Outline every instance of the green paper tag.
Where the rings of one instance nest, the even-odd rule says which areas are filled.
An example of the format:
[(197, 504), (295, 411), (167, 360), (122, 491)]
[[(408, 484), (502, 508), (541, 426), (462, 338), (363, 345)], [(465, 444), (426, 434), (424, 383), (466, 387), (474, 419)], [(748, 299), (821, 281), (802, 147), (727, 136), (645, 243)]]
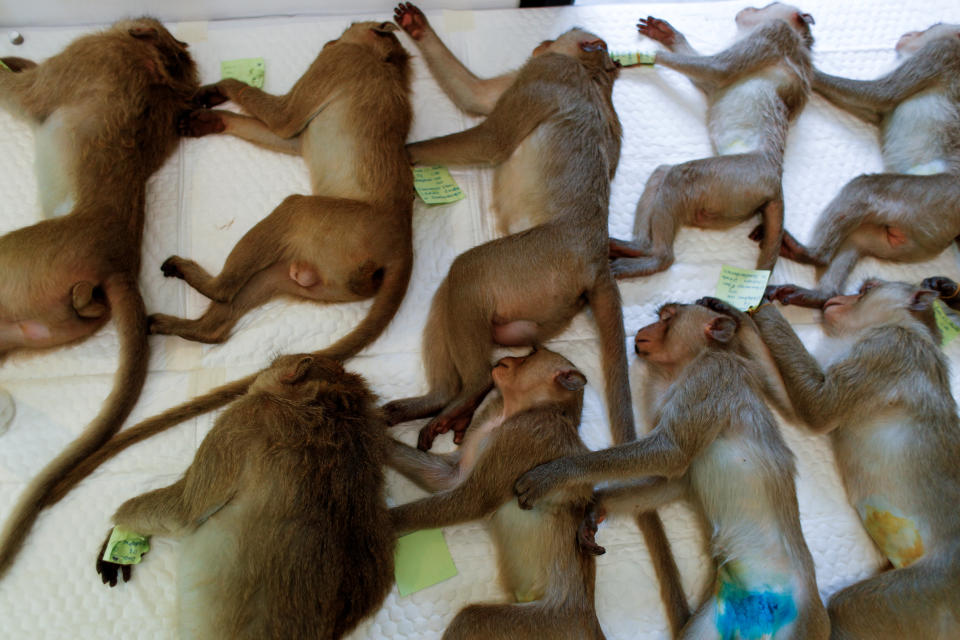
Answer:
[(406, 596), (455, 576), (458, 572), (449, 551), (441, 529), (429, 529), (415, 532), (398, 538), (395, 549), (395, 577), (400, 596)]
[(259, 58), (253, 58), (230, 60), (221, 62), (221, 79), (236, 79), (254, 87), (261, 88), (264, 86), (265, 71), (265, 63), (263, 57)]
[(439, 165), (430, 167), (413, 167), (414, 179), (414, 186), (422, 201), (427, 204), (449, 204), (464, 199), (465, 195), (445, 167)]
[(943, 302), (939, 300), (934, 300), (934, 313), (936, 323), (941, 333), (941, 346), (946, 346), (960, 334), (960, 329), (948, 313), (946, 307)]
[(0, 68), (4, 69), (8, 71), (12, 71), (1, 59), (0, 61)]
[(150, 547), (148, 538), (134, 532), (115, 526), (106, 545), (102, 559), (108, 562), (125, 565), (140, 564), (143, 555), (149, 551)]
[(771, 273), (769, 270), (756, 270), (744, 269), (723, 265), (720, 274), (715, 290), (715, 296), (742, 311), (746, 311), (760, 303)]
[(652, 53), (634, 52), (612, 52), (610, 55), (611, 59), (620, 63), (622, 67), (627, 67), (641, 65), (654, 65), (656, 55)]

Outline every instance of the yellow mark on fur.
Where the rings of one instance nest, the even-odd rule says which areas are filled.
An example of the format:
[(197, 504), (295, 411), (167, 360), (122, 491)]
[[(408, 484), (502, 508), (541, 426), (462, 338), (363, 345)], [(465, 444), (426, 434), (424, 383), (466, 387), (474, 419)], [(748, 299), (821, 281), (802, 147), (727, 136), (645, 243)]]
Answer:
[(746, 311), (758, 305), (762, 298), (770, 276), (770, 270), (752, 270), (723, 265), (720, 274), (715, 290), (715, 296), (742, 311)]
[(899, 517), (888, 511), (874, 508), (871, 504), (865, 504), (863, 508), (861, 515), (865, 527), (869, 535), (896, 568), (908, 567), (924, 555), (924, 547), (921, 538), (913, 521), (907, 518)]
[(230, 60), (221, 62), (221, 79), (236, 79), (251, 86), (263, 89), (265, 77), (265, 60), (261, 57), (259, 58), (250, 58)]
[(453, 178), (445, 166), (436, 165), (429, 167), (413, 167), (415, 190), (423, 202), (430, 205), (439, 204), (449, 204), (464, 199), (465, 195)]
[(946, 346), (960, 334), (960, 327), (953, 320), (948, 312), (946, 307), (943, 302), (939, 300), (934, 300), (934, 313), (936, 324), (941, 334), (941, 346)]
[(618, 51), (609, 53), (611, 59), (619, 63), (623, 67), (627, 67), (641, 65), (651, 66), (655, 64), (656, 53), (634, 52), (622, 52)]
[(395, 549), (395, 577), (400, 596), (406, 596), (455, 576), (458, 572), (443, 536), (442, 529), (429, 529), (415, 532), (398, 538)]
[(102, 558), (105, 561), (117, 564), (128, 565), (139, 564), (142, 559), (142, 555), (148, 552), (150, 548), (148, 538), (140, 534), (115, 526), (112, 531), (104, 551)]
[(0, 68), (4, 69), (8, 71), (12, 71), (1, 59), (0, 61)]

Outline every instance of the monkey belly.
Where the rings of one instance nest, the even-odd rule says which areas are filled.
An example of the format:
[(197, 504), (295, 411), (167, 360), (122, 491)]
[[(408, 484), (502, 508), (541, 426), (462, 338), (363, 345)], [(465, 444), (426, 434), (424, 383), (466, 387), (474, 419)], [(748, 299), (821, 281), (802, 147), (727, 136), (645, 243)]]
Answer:
[(493, 208), (496, 214), (498, 231), (502, 234), (515, 234), (548, 221), (550, 217), (540, 166), (544, 158), (542, 154), (547, 133), (546, 126), (540, 126), (519, 144), (508, 159), (495, 169), (493, 187)]
[(511, 499), (498, 508), (491, 517), (492, 534), (498, 541), (500, 576), (503, 586), (516, 602), (529, 602), (543, 598), (548, 586), (550, 571), (555, 558), (551, 557), (552, 545), (546, 544), (544, 528), (551, 526), (542, 510), (545, 506), (541, 505), (530, 511), (520, 509), (515, 499)]

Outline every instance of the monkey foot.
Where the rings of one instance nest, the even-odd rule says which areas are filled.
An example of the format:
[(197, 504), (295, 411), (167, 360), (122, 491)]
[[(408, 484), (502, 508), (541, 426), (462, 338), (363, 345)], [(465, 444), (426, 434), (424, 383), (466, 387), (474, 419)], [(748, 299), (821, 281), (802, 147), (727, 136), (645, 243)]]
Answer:
[(7, 429), (15, 416), (15, 404), (13, 398), (6, 390), (0, 388), (0, 434), (4, 433)]
[(227, 126), (218, 112), (202, 109), (196, 110), (182, 116), (178, 121), (177, 125), (179, 134), (184, 137), (200, 137), (223, 132)]
[(808, 308), (820, 309), (830, 296), (814, 290), (802, 288), (789, 284), (787, 285), (774, 285), (768, 286), (763, 297), (773, 300), (777, 300), (786, 305), (790, 305)]
[(72, 304), (73, 308), (80, 317), (93, 319), (102, 317), (107, 313), (108, 308), (104, 301), (101, 300), (103, 293), (99, 288), (86, 281), (77, 282), (71, 289)]
[(423, 451), (429, 451), (436, 437), (448, 431), (454, 431), (454, 444), (461, 443), (472, 418), (475, 407), (467, 406), (458, 408), (449, 413), (438, 416), (422, 428), (419, 434), (417, 448)]
[(394, 11), (394, 17), (395, 21), (409, 36), (415, 40), (421, 39), (425, 33), (428, 25), (427, 19), (419, 8), (410, 2), (400, 2)]
[(598, 525), (606, 518), (606, 512), (602, 507), (598, 508), (591, 504), (588, 508), (578, 528), (577, 535), (577, 539), (580, 550), (588, 555), (598, 556), (605, 554), (605, 548), (596, 543), (595, 537), (598, 530)]
[(638, 19), (637, 28), (639, 33), (665, 45), (665, 46), (670, 47), (676, 43), (677, 32), (667, 21), (650, 16), (645, 19), (643, 18)]
[(229, 100), (229, 97), (221, 91), (218, 84), (210, 84), (200, 87), (194, 95), (192, 101), (195, 106), (199, 108), (209, 108), (223, 103)]
[(176, 263), (177, 259), (177, 256), (171, 256), (163, 262), (160, 268), (163, 276), (168, 278), (173, 277), (181, 279), (184, 279), (184, 275)]
[(644, 250), (636, 241), (623, 240), (611, 237), (608, 242), (609, 258), (629, 257), (633, 258), (646, 256), (649, 252)]
[(941, 276), (925, 278), (921, 283), (921, 287), (938, 292), (940, 298), (944, 300), (950, 300), (956, 298), (960, 293), (960, 285), (951, 279)]

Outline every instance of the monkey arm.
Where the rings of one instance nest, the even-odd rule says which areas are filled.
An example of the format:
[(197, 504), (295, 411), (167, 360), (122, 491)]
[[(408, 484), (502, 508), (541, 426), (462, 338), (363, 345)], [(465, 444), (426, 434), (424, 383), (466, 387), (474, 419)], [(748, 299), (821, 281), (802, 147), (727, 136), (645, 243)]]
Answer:
[(387, 464), (425, 490), (435, 492), (452, 489), (458, 478), (457, 452), (441, 455), (424, 452), (400, 442), (391, 439), (389, 456)]
[(261, 121), (272, 133), (281, 138), (291, 138), (299, 134), (305, 128), (321, 109), (334, 88), (331, 78), (320, 70), (313, 74), (313, 65), (285, 96), (275, 96), (234, 79), (221, 80), (216, 86), (218, 90), (255, 118)]
[(798, 416), (813, 430), (819, 432), (828, 432), (837, 426), (831, 418), (837, 415), (841, 399), (836, 386), (825, 374), (819, 364), (808, 351), (789, 324), (772, 304), (762, 306), (754, 315), (753, 319), (779, 370), (791, 402)]
[(390, 514), (397, 536), (416, 530), (441, 527), (478, 519), (491, 513), (510, 498), (509, 485), (499, 491), (495, 491), (476, 469), (463, 483), (456, 487), (426, 498), (392, 508)]
[(671, 480), (661, 477), (645, 477), (622, 483), (612, 484), (593, 493), (596, 506), (609, 512), (620, 513), (631, 513), (652, 511), (663, 505), (677, 500), (686, 496), (686, 483), (680, 480)]

